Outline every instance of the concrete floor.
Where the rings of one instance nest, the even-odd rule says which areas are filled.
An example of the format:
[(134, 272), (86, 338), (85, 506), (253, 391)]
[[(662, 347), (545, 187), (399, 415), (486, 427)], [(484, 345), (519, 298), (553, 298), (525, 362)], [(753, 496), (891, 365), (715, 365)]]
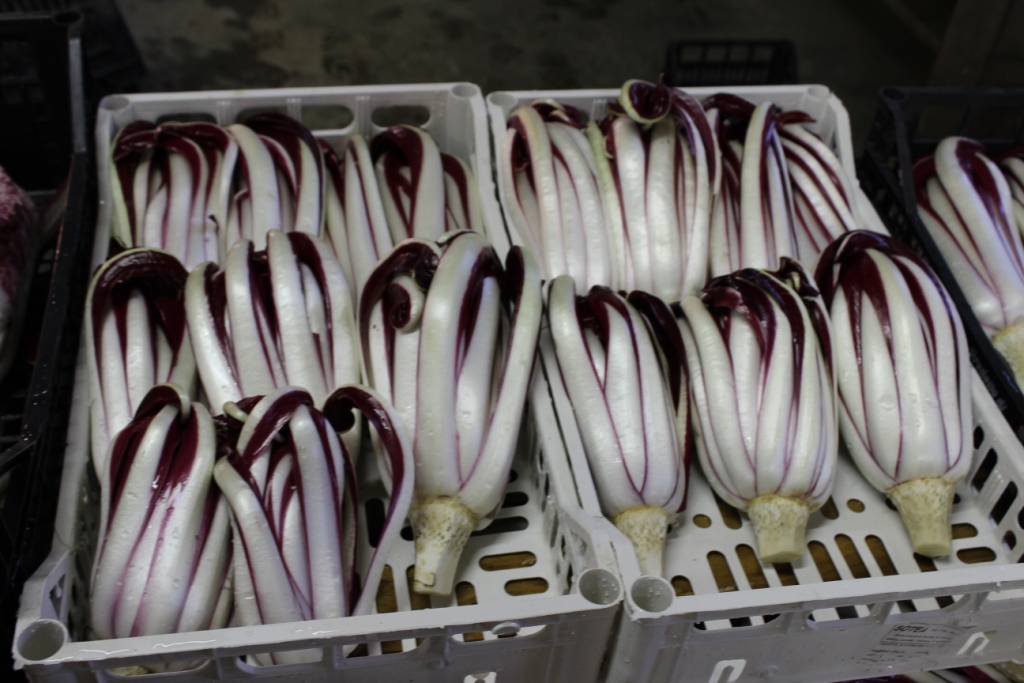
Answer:
[[(504, 89), (616, 87), (629, 78), (657, 79), (669, 40), (687, 38), (744, 39), (790, 39), (796, 44), (802, 82), (826, 84), (838, 94), (851, 113), (855, 146), (859, 148), (873, 116), (877, 89), (882, 84), (923, 84), (928, 76), (935, 52), (895, 20), (884, 0), (520, 0), (428, 0), (349, 2), (334, 0), (118, 0), (150, 72), (143, 89), (154, 91), (229, 88), (460, 81), (476, 82), (487, 92)], [(924, 17), (940, 34), (953, 0), (934, 1), (926, 7)]]

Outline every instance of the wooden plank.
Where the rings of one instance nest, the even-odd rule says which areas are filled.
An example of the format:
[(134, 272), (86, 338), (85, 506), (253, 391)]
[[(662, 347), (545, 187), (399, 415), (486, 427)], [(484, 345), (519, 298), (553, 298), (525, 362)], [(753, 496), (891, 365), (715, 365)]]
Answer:
[(942, 41), (914, 11), (901, 0), (882, 0), (883, 4), (892, 12), (895, 17), (923, 43), (932, 50), (938, 52), (941, 47)]
[(956, 86), (971, 87), (980, 84), (1000, 32), (1014, 0), (958, 0), (944, 37), (929, 80), (929, 86)]

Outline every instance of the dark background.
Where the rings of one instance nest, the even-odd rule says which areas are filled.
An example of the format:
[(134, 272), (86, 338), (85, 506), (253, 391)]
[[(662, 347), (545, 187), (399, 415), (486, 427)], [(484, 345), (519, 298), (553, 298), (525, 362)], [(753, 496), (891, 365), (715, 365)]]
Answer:
[(429, 0), (349, 2), (336, 0), (116, 0), (149, 71), (139, 87), (150, 91), (462, 81), (476, 82), (483, 90), (616, 87), (629, 78), (656, 79), (663, 68), (665, 46), (673, 39), (789, 39), (795, 43), (801, 82), (826, 84), (840, 96), (852, 116), (854, 146), (859, 148), (874, 112), (878, 86), (903, 84), (1024, 85), (1024, 0), (515, 0)]

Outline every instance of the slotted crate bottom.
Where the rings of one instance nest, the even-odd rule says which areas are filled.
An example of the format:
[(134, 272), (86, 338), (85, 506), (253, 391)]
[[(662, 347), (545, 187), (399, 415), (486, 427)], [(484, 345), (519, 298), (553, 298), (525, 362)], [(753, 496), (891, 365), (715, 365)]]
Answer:
[[(1015, 563), (1023, 551), (1015, 534), (1004, 540), (997, 536), (994, 522), (979, 501), (982, 497), (973, 487), (977, 484), (985, 499), (1002, 494), (997, 482), (973, 475), (958, 486), (958, 502), (953, 505), (953, 551), (949, 557), (932, 559), (912, 553), (909, 539), (898, 513), (887, 504), (887, 498), (867, 483), (844, 452), (840, 457), (835, 487), (828, 503), (810, 516), (806, 540), (809, 551), (792, 564), (771, 564), (759, 562), (750, 519), (715, 497), (698, 466), (691, 470), (688, 507), (670, 533), (665, 554), (665, 577), (670, 580), (679, 596), (808, 584), (898, 574), (908, 574), (985, 564)], [(869, 605), (852, 605), (840, 608), (814, 611), (813, 617), (818, 622), (869, 616)], [(958, 596), (903, 601), (899, 606), (903, 612), (935, 610), (953, 603)], [(705, 629), (716, 630), (763, 624), (772, 616), (705, 622)]]
[[(456, 574), (456, 586), (451, 596), (431, 596), (415, 594), (412, 590), (412, 572), (415, 562), (415, 550), (411, 528), (407, 524), (390, 552), (383, 579), (377, 593), (375, 613), (381, 613), (480, 604), (499, 604), (518, 600), (559, 596), (568, 592), (572, 577), (563, 540), (556, 548), (557, 524), (553, 515), (545, 516), (548, 507), (545, 493), (546, 477), (523, 456), (515, 462), (502, 506), (492, 523), (485, 529), (472, 534), (462, 555)], [(364, 454), (359, 463), (361, 486), (360, 537), (359, 553), (361, 569), (365, 569), (373, 550), (368, 540), (379, 534), (379, 525), (373, 532), (374, 520), (382, 520), (387, 502), (386, 493), (374, 466), (368, 464), (373, 454)], [(385, 654), (413, 649), (418, 645), (414, 639), (397, 642), (371, 643), (368, 655)], [(493, 632), (467, 632), (456, 638), (466, 642), (499, 638)], [(539, 631), (542, 627), (529, 627), (518, 630), (518, 637)]]

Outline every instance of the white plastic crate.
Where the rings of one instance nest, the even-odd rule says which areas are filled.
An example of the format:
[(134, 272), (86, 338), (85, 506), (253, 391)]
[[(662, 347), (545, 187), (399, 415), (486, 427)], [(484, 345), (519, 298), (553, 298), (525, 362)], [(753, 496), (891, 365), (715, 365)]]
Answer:
[[(811, 515), (805, 556), (790, 566), (763, 564), (756, 560), (754, 536), (748, 519), (715, 499), (696, 462), (692, 468), (687, 509), (669, 533), (665, 557), (665, 578), (641, 575), (631, 544), (614, 529), (610, 530), (627, 596), (604, 679), (610, 683), (645, 682), (743, 683), (750, 680), (813, 683), (1024, 658), (1024, 464), (1024, 450), (976, 377), (973, 386), (975, 464), (959, 491), (953, 517), (957, 537), (952, 556), (934, 561), (914, 556), (899, 516), (842, 455), (831, 504)], [(818, 121), (812, 128), (834, 149), (848, 172), (854, 171), (848, 117), (839, 100), (820, 85), (687, 90), (699, 98), (725, 90), (757, 102), (770, 99), (785, 108), (802, 108)], [(543, 339), (541, 359), (555, 408), (556, 425), (573, 468), (583, 509), (600, 517), (600, 507), (570, 403), (560, 382), (550, 340)], [(493, 93), (487, 99), (496, 154), (511, 110), (542, 96), (578, 107), (592, 119), (600, 119), (617, 91), (584, 91)]]
[[(410, 533), (405, 532), (388, 557), (392, 582), (383, 581), (377, 600), (378, 609), (398, 611), (338, 619), (102, 641), (87, 641), (89, 577), (97, 538), (98, 484), (88, 459), (88, 384), (84, 353), (80, 353), (53, 546), (48, 560), (25, 585), (13, 648), (15, 664), (36, 681), (125, 681), (114, 669), (171, 661), (202, 662), (199, 668), (183, 674), (150, 674), (133, 680), (172, 678), (176, 681), (234, 680), (363, 682), (390, 680), (455, 683), (467, 681), (596, 681), (600, 662), (593, 645), (607, 643), (623, 593), (615, 571), (615, 557), (604, 524), (580, 509), (570, 468), (561, 449), (548, 456), (544, 437), (538, 437), (527, 419), (504, 505), (492, 526), (469, 540), (458, 570), (456, 593), (450, 598), (414, 596), (406, 577), (415, 559)], [(344, 129), (314, 129), (314, 133), (336, 145), (355, 129), (369, 135), (381, 129), (371, 122), (378, 107), (420, 105), (430, 112), (426, 125), (444, 151), (456, 154), (489, 177), (489, 154), (482, 96), (472, 84), (415, 86), (301, 89), (117, 96), (102, 101), (97, 128), (102, 197), (110, 197), (106, 173), (110, 139), (117, 127), (134, 119), (206, 114), (226, 125), (247, 109), (277, 107), (301, 120), (310, 107), (343, 105), (354, 118)], [(387, 502), (371, 458), (362, 458), (360, 474), (362, 564), (370, 559), (366, 525)], [(244, 655), (323, 647), (323, 659), (313, 664), (256, 668), (246, 663)], [(100, 263), (109, 234), (109, 201), (103, 200), (94, 261)], [(552, 411), (545, 383), (534, 383), (545, 400), (538, 409)]]

